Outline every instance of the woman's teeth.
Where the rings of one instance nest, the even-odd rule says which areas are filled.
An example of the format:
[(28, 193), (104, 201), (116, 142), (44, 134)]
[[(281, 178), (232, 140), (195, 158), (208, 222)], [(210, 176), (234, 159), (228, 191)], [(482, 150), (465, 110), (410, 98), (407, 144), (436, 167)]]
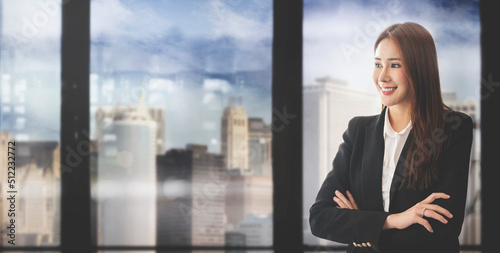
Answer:
[(392, 88), (387, 88), (381, 87), (382, 91), (387, 91), (385, 92), (390, 91), (392, 91), (396, 89), (396, 87)]

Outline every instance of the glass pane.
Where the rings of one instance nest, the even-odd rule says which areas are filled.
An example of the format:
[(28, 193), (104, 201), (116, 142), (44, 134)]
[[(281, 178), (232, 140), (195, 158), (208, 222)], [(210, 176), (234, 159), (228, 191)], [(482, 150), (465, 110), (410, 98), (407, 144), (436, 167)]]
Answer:
[(480, 197), (480, 131), (478, 126), (480, 100), (480, 48), (479, 39), (480, 29), (478, 5), (477, 1), (466, 2), (460, 1), (428, 1), (424, 2), (406, 1), (364, 1), (360, 0), (320, 1), (304, 0), (303, 36), (304, 48), (303, 78), (304, 120), (304, 144), (303, 148), (304, 162), (304, 243), (310, 245), (340, 245), (337, 243), (317, 238), (311, 234), (308, 218), (309, 212), (321, 184), (332, 167), (332, 162), (343, 140), (342, 135), (347, 128), (348, 121), (355, 116), (379, 114), (381, 106), (380, 99), (372, 81), (374, 44), (379, 34), (390, 24), (411, 21), (421, 24), (433, 35), (437, 49), (442, 93), (445, 104), (472, 117), (475, 123), (473, 146), (466, 207), (466, 214), (460, 239), (460, 244), (471, 245), (480, 245), (481, 222)]
[(5, 1), (1, 0), (0, 5), (0, 37), (0, 73), (1, 77), (0, 98), (0, 144), (2, 153), (0, 157), (0, 196), (0, 222), (2, 229), (1, 246), (25, 246), (58, 245), (60, 241), (60, 148), (59, 144), (60, 126), (60, 50), (61, 28), (61, 5), (56, 1), (37, 1), (33, 0)]
[(185, 245), (208, 246), (238, 245), (267, 246), (272, 244), (272, 223), (271, 115), (272, 1), (169, 1), (91, 0), (91, 137), (95, 147), (92, 157), (92, 188), (93, 238), (96, 245)]

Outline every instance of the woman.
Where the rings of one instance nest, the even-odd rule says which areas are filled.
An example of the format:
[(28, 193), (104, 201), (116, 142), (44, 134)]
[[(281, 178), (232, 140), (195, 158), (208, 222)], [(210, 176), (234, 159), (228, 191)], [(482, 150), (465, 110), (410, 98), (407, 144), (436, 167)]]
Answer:
[(310, 211), (310, 225), (313, 235), (330, 240), (349, 244), (348, 252), (459, 252), (458, 238), (463, 224), (472, 138), (472, 119), (463, 113), (451, 111), (443, 102), (441, 96), (436, 49), (432, 37), (425, 28), (415, 23), (393, 24), (382, 32), (376, 41), (373, 80), (383, 102), (383, 110), (379, 115), (353, 118), (343, 136), (343, 141), (333, 162), (333, 169), (327, 176)]

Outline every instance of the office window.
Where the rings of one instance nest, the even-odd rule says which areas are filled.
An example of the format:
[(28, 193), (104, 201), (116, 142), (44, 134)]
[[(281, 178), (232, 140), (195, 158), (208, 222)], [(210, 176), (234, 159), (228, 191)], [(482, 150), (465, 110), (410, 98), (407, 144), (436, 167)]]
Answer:
[(443, 100), (452, 109), (463, 112), (472, 117), (475, 124), (465, 219), (459, 240), (462, 245), (481, 245), (480, 174), (480, 128), (479, 124), (480, 88), (480, 40), (479, 7), (477, 2), (449, 1), (315, 1), (304, 0), (303, 36), (304, 48), (303, 58), (304, 140), (303, 150), (304, 160), (304, 244), (311, 245), (342, 246), (340, 244), (316, 238), (311, 234), (308, 221), (308, 211), (314, 201), (318, 190), (326, 175), (332, 168), (332, 164), (348, 122), (352, 117), (360, 115), (372, 115), (380, 113), (380, 99), (372, 81), (373, 61), (373, 46), (377, 37), (385, 28), (394, 23), (411, 21), (422, 24), (433, 35), (437, 48)]
[(0, 1), (0, 78), (0, 140), (2, 153), (0, 157), (1, 168), (0, 173), (0, 205), (1, 245), (5, 247), (26, 246), (57, 246), (60, 241), (60, 162), (59, 158), (60, 148), (60, 57), (61, 22), (60, 3), (47, 1), (21, 0), (19, 1)]
[(91, 166), (93, 241), (100, 246), (268, 246), (272, 245), (272, 220), (271, 115), (272, 1), (163, 1), (91, 0), (91, 31), (90, 114), (92, 147)]

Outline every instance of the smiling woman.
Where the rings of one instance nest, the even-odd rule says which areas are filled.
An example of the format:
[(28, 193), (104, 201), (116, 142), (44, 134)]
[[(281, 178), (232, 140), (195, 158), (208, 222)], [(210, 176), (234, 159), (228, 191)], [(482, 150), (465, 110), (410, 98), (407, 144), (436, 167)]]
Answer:
[[(464, 217), (472, 137), (472, 119), (465, 114), (451, 110), (443, 102), (441, 97), (436, 52), (433, 40), (429, 32), (419, 24), (407, 22), (390, 26), (380, 34), (375, 43), (375, 64), (373, 79), (381, 97), (384, 108), (379, 115), (360, 117), (354, 117), (350, 122), (333, 163), (333, 168), (326, 177), (310, 210), (310, 224), (312, 233), (318, 237), (349, 244), (348, 252), (360, 252), (354, 247), (361, 247), (367, 252), (459, 252), (459, 237)], [(438, 139), (436, 132), (442, 133)]]
[[(402, 106), (407, 107), (410, 96), (409, 86), (407, 77), (401, 64), (402, 60), (397, 46), (393, 40), (389, 39), (385, 40), (382, 40), (375, 50), (375, 67), (373, 75), (374, 82), (381, 96), (382, 103), (385, 105), (390, 106), (400, 103)], [(393, 96), (389, 96), (396, 92), (397, 88), (397, 93)]]
[[(459, 239), (461, 245), (479, 245), (481, 234), (480, 155), (478, 122), (479, 118), (480, 84), (479, 16), (477, 2), (449, 1), (373, 1), (357, 0), (323, 2), (304, 0), (304, 51), (303, 75), (304, 123), (304, 153), (304, 185), (310, 186), (304, 188), (303, 206), (304, 220), (308, 219), (309, 209), (313, 204), (322, 182), (332, 167), (331, 163), (343, 142), (342, 136), (351, 118), (360, 115), (380, 115), (380, 104), (392, 104), (407, 101), (406, 96), (417, 98), (417, 93), (426, 90), (413, 87), (410, 81), (417, 80), (422, 83), (440, 84), (440, 89), (431, 92), (439, 93), (443, 102), (452, 109), (463, 112), (471, 117), (474, 123), (470, 173), (464, 221)], [(394, 47), (388, 47), (396, 40), (384, 38), (373, 47), (382, 31), (392, 24), (409, 20), (423, 25), (433, 36), (437, 58), (426, 57), (417, 63), (403, 60), (417, 61), (419, 57), (405, 57), (405, 45), (409, 51), (416, 47), (407, 42), (402, 42)], [(429, 129), (433, 123), (428, 119), (416, 121), (408, 116), (405, 120), (394, 121), (392, 117), (398, 113), (398, 109), (406, 106), (396, 106), (387, 110), (388, 121), (392, 124), (388, 132), (401, 139), (421, 123), (426, 124)], [(438, 144), (447, 136), (443, 130), (435, 129), (425, 139), (421, 151), (426, 155), (417, 159), (423, 161), (437, 153)], [(313, 237), (307, 226), (304, 230), (304, 244), (311, 245), (345, 246), (339, 243)], [(433, 114), (426, 100), (424, 107), (415, 110)], [(424, 70), (431, 75), (419, 75), (415, 70)], [(439, 74), (425, 68), (439, 67)], [(438, 94), (432, 94), (432, 100), (436, 101)], [(454, 116), (443, 120), (454, 122)], [(388, 177), (386, 187), (390, 187), (391, 182)], [(418, 45), (428, 43), (423, 39)], [(397, 49), (389, 54), (389, 48)], [(380, 55), (383, 50), (388, 55)], [(394, 145), (394, 149), (399, 149), (399, 145)], [(423, 57), (429, 52), (422, 52)]]

